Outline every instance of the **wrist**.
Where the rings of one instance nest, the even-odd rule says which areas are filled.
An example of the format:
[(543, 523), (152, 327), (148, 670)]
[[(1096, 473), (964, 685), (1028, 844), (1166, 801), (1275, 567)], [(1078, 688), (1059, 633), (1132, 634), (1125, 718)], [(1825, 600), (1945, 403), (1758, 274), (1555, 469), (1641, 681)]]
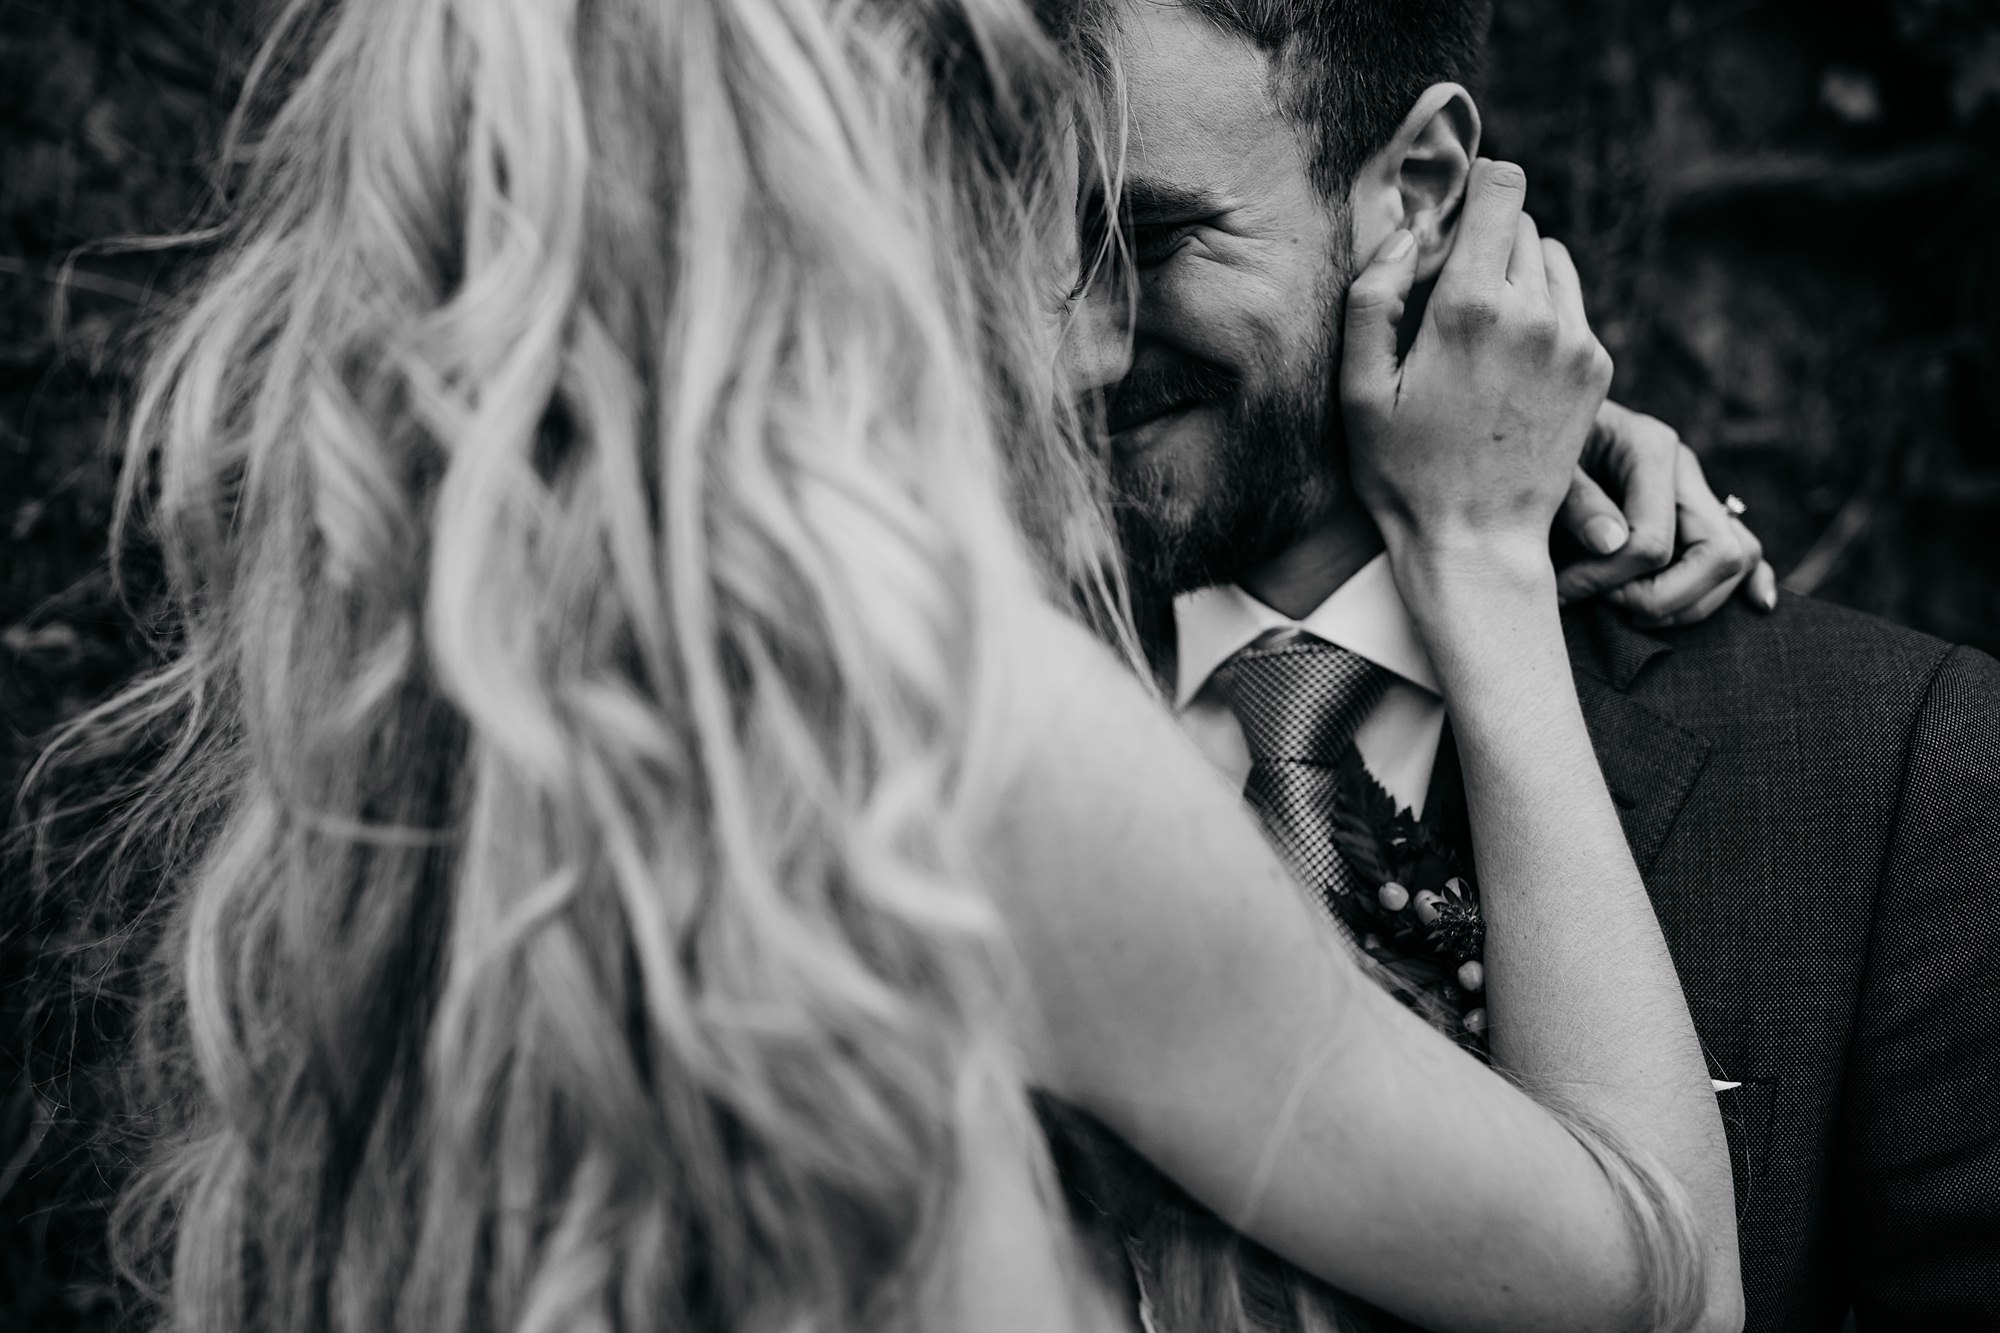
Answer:
[(1505, 542), (1405, 545), (1389, 541), (1393, 572), (1413, 623), (1455, 708), (1467, 708), (1482, 700), (1517, 701), (1521, 690), (1540, 690), (1545, 672), (1566, 661), (1558, 607), (1556, 576), (1547, 547)]
[(1420, 539), (1384, 526), (1384, 538), (1398, 582), (1413, 615), (1423, 620), (1427, 612), (1456, 618), (1489, 610), (1512, 617), (1526, 607), (1555, 604), (1557, 580), (1547, 537), (1501, 537), (1470, 533), (1454, 536), (1427, 534)]

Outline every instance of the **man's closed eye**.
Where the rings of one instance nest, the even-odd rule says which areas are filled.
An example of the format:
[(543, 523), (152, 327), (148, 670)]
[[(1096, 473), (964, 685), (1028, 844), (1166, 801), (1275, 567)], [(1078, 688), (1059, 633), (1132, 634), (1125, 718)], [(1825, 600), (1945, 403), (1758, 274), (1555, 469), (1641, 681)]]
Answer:
[(1182, 248), (1198, 226), (1199, 222), (1185, 222), (1133, 224), (1129, 232), (1129, 247), (1132, 263), (1141, 268), (1156, 267), (1169, 259)]

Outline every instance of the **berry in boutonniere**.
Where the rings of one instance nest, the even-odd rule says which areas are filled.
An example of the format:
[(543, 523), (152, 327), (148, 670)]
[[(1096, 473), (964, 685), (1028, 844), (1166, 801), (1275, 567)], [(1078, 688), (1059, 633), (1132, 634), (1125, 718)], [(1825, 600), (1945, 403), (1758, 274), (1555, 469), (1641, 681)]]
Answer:
[(1342, 895), (1334, 905), (1400, 997), (1450, 1034), (1478, 1050), (1485, 1028), (1483, 964), (1484, 922), (1472, 869), (1436, 826), (1397, 804), (1350, 745), (1338, 766), (1333, 831), (1337, 847), (1370, 891)]

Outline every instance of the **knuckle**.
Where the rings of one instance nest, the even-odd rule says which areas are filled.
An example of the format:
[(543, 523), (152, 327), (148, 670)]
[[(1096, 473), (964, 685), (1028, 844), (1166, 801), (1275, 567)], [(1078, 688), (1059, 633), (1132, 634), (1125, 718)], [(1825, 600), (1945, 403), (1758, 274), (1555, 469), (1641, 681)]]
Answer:
[(1667, 606), (1654, 585), (1642, 582), (1629, 585), (1626, 591), (1625, 601), (1626, 609), (1641, 617), (1655, 618), (1665, 613)]
[(1574, 352), (1574, 364), (1580, 378), (1587, 384), (1608, 386), (1615, 374), (1615, 363), (1610, 354), (1595, 337), (1588, 337)]
[(1516, 334), (1527, 344), (1538, 349), (1551, 350), (1558, 346), (1561, 335), (1561, 326), (1552, 310), (1531, 308), (1522, 311), (1515, 316), (1513, 323)]
[(1677, 462), (1678, 439), (1670, 430), (1660, 428), (1657, 422), (1641, 417), (1631, 423), (1627, 436), (1633, 453), (1638, 456), (1650, 467), (1656, 467), (1670, 477)]
[(1734, 542), (1709, 540), (1696, 543), (1685, 550), (1681, 557), (1688, 570), (1700, 577), (1716, 582), (1726, 578), (1732, 573), (1737, 552)]
[(1527, 185), (1527, 176), (1525, 170), (1517, 164), (1505, 161), (1495, 161), (1490, 166), (1486, 176), (1485, 189), (1492, 194), (1502, 196), (1525, 192)]
[(1670, 565), (1673, 555), (1673, 541), (1671, 535), (1655, 529), (1648, 528), (1633, 531), (1628, 539), (1627, 554), (1636, 565), (1648, 572), (1656, 572)]
[(1459, 327), (1472, 331), (1485, 331), (1499, 323), (1503, 314), (1502, 305), (1495, 294), (1484, 291), (1459, 292), (1450, 298), (1443, 313)]

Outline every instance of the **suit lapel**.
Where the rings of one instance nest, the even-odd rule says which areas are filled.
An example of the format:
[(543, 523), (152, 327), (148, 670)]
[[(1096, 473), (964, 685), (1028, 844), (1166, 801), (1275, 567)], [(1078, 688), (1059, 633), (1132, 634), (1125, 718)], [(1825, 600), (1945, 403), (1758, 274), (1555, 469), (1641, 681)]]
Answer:
[(1660, 852), (1709, 757), (1711, 744), (1631, 698), (1631, 687), (1653, 662), (1673, 651), (1671, 645), (1631, 627), (1609, 609), (1594, 604), (1565, 615), (1565, 629), (1582, 710), (1598, 761), (1619, 812), (1638, 869), (1646, 875)]

